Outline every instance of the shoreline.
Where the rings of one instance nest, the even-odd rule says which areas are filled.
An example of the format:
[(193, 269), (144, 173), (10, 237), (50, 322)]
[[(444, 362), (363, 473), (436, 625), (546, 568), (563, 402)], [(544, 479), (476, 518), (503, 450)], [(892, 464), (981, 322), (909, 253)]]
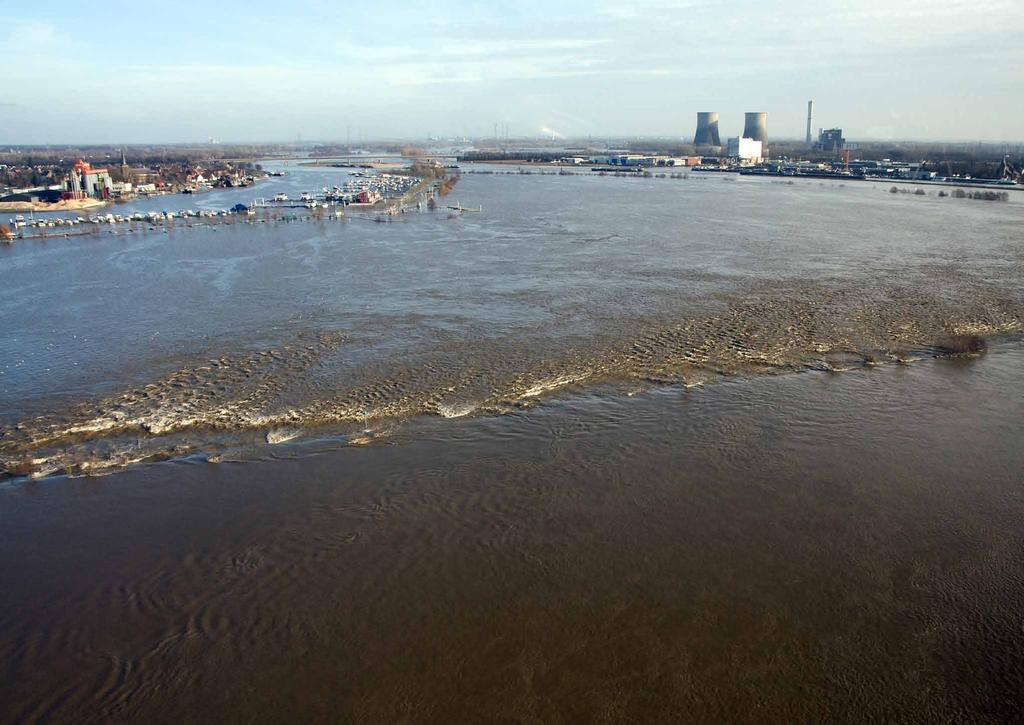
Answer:
[(582, 173), (594, 172), (618, 173), (641, 176), (644, 172), (657, 173), (687, 173), (691, 172), (704, 173), (733, 173), (747, 176), (770, 177), (793, 179), (823, 179), (867, 181), (878, 183), (903, 184), (915, 184), (935, 186), (962, 187), (1009, 191), (1024, 191), (1024, 184), (1000, 184), (997, 179), (945, 180), (926, 180), (904, 179), (870, 176), (847, 176), (839, 174), (824, 174), (744, 173), (740, 167), (704, 168), (700, 166), (617, 166), (593, 163), (581, 163), (577, 164), (552, 161), (528, 161), (509, 159), (487, 159), (485, 160), (460, 160), (460, 164), (504, 166), (516, 166), (533, 168), (578, 169)]
[(388, 162), (378, 161), (362, 163), (332, 161), (327, 163), (309, 162), (299, 162), (297, 166), (316, 168), (366, 169), (388, 170), (401, 169), (406, 169), (410, 165), (399, 162)]
[(56, 202), (0, 202), (0, 212), (41, 212), (39, 213), (74, 211), (103, 208), (114, 202), (95, 199), (69, 199)]
[[(194, 196), (194, 193), (186, 193), (183, 188), (175, 190), (163, 190), (155, 192), (134, 193), (130, 196), (117, 199), (100, 200), (95, 198), (62, 200), (55, 202), (0, 202), (0, 213), (57, 213), (62, 212), (94, 210), (132, 202), (138, 199), (165, 196)], [(244, 186), (224, 187), (216, 187), (200, 192), (204, 194), (213, 191), (243, 190), (252, 188), (269, 177), (255, 177), (253, 184)]]
[(911, 185), (974, 188), (998, 191), (1024, 191), (1024, 185), (999, 184), (996, 180), (987, 181), (983, 180), (961, 181), (932, 180), (891, 179), (882, 177), (866, 177), (862, 180), (877, 183), (883, 183)]

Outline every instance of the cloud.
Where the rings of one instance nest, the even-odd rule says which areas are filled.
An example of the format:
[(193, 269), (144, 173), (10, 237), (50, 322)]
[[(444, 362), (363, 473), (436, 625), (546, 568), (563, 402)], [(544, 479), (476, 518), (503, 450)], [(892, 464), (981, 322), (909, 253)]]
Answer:
[[(5, 107), (5, 129), (11, 140), (68, 125), (68, 135), (129, 129), (175, 138), (200, 127), (227, 139), (232, 133), (264, 136), (301, 126), (304, 137), (348, 123), (365, 123), (394, 132), (483, 132), (498, 118), (547, 133), (663, 132), (692, 133), (692, 113), (705, 104), (734, 119), (752, 104), (770, 111), (773, 128), (802, 135), (806, 98), (815, 97), (821, 110), (854, 137), (895, 125), (887, 109), (900, 111), (899, 134), (953, 134), (963, 116), (950, 111), (950, 89), (990, 112), (985, 127), (992, 137), (1016, 135), (1024, 105), (1024, 78), (1015, 65), (1015, 37), (1005, 29), (1024, 25), (1024, 0), (818, 0), (810, 11), (805, 0), (662, 0), (541, 2), (537, 0), (467, 4), (443, 0), (393, 0), (357, 5), (308, 0), (233, 17), (229, 9), (215, 5), (203, 24), (169, 6), (146, 11), (150, 23), (139, 23), (110, 7), (23, 6), (22, 15), (0, 21), (0, 43), (10, 61), (4, 69), (7, 87), (46, 88), (48, 93), (17, 96), (22, 108)], [(89, 119), (88, 123), (67, 123), (66, 118)]]
[(50, 53), (69, 40), (62, 37), (55, 27), (49, 23), (32, 20), (21, 20), (15, 22), (4, 43), (6, 52), (21, 53)]
[[(570, 52), (593, 49), (609, 43), (609, 40), (597, 38), (562, 39), (509, 39), (467, 40), (451, 37), (437, 37), (431, 39), (428, 47), (415, 47), (411, 45), (369, 45), (340, 41), (334, 42), (333, 47), (342, 57), (346, 63), (353, 63), (360, 67), (410, 64), (414, 62), (436, 63), (441, 62), (451, 65), (477, 63), (482, 60), (505, 61), (517, 60), (522, 63), (541, 63), (547, 60), (573, 58)], [(576, 58), (577, 64), (582, 59)]]
[(496, 40), (468, 42), (453, 40), (439, 42), (440, 47), (438, 54), (448, 57), (510, 55), (526, 53), (532, 55), (543, 55), (550, 51), (560, 52), (570, 50), (580, 50), (593, 48), (610, 43), (608, 39), (596, 38), (581, 38), (577, 39), (564, 39)]

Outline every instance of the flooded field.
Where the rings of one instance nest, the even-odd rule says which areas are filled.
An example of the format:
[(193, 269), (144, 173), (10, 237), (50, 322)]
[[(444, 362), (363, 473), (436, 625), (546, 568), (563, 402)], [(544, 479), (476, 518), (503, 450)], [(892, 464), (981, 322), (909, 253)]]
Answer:
[[(388, 225), (308, 219), (292, 223), (247, 223), (24, 242), (3, 251), (1, 303), (9, 316), (0, 341), (10, 353), (0, 365), (0, 467), (12, 475), (98, 473), (130, 462), (196, 454), (217, 456), (236, 445), (288, 437), (346, 436), (392, 426), (419, 415), (499, 414), (561, 389), (598, 383), (703, 385), (730, 376), (905, 362), (969, 349), (1020, 331), (1024, 323), (1023, 258), (1019, 237), (1024, 205), (914, 196), (894, 198), (873, 184), (802, 182), (796, 185), (696, 174), (687, 179), (467, 176), (455, 194), (487, 212), (454, 216), (442, 212), (405, 215)], [(265, 182), (258, 194), (321, 188), (341, 180), (341, 171), (292, 166), (291, 175)], [(196, 205), (228, 206), (252, 189), (224, 191), (192, 198)], [(162, 197), (138, 202), (140, 212), (169, 201)]]
[[(451, 196), (480, 214), (413, 213), (392, 224), (312, 221), (53, 239), (0, 248), (0, 426), (0, 582), (0, 722), (1003, 722), (1015, 720), (1024, 683), (1022, 426), (1024, 422), (1024, 205), (888, 193), (878, 186), (709, 176), (678, 179), (466, 175)], [(291, 175), (266, 182), (259, 194), (298, 193), (338, 182), (340, 171), (290, 166)], [(227, 208), (252, 190), (214, 192), (189, 202)], [(142, 211), (168, 207), (166, 197), (137, 203)]]

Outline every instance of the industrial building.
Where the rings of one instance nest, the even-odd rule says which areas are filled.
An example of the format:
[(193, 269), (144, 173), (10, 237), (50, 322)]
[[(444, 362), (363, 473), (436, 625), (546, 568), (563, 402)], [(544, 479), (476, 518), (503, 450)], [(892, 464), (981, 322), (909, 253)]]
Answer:
[(812, 148), (812, 130), (813, 108), (813, 100), (809, 100), (807, 106), (806, 140), (805, 141), (807, 148)]
[(767, 119), (767, 112), (749, 112), (745, 114), (745, 123), (742, 138), (751, 139), (761, 142), (762, 146), (762, 150), (766, 149), (768, 144)]
[(737, 137), (733, 138), (729, 138), (727, 144), (727, 156), (738, 159), (742, 163), (760, 163), (763, 159), (763, 145), (761, 141), (747, 137)]
[(602, 165), (629, 167), (659, 167), (694, 166), (700, 164), (700, 157), (694, 156), (676, 156), (640, 154), (620, 152), (608, 154), (594, 155), (589, 158), (590, 163)]
[(694, 138), (694, 146), (712, 146), (717, 147), (721, 146), (719, 130), (719, 114), (716, 112), (698, 112), (697, 117), (697, 126)]
[(62, 197), (70, 199), (81, 199), (89, 197), (100, 199), (109, 199), (113, 191), (113, 181), (107, 168), (93, 168), (89, 163), (79, 159), (67, 176), (65, 183), (65, 191)]
[(824, 151), (836, 152), (845, 149), (846, 141), (843, 137), (843, 130), (839, 128), (831, 129), (820, 129), (818, 139), (817, 148)]

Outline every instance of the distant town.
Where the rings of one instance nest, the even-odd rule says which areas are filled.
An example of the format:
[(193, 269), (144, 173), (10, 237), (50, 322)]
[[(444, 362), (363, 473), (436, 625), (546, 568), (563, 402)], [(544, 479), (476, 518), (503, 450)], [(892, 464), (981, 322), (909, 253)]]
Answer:
[(358, 147), (339, 143), (158, 145), (10, 147), (0, 151), (0, 211), (50, 211), (88, 209), (142, 196), (173, 193), (198, 194), (215, 188), (252, 186), (267, 176), (259, 162), (264, 159), (326, 160), (346, 158), (350, 164), (378, 157), (428, 158), (436, 162), (569, 166), (609, 172), (643, 174), (653, 168), (684, 168), (695, 171), (777, 176), (883, 180), (1021, 189), (1024, 164), (1024, 145), (981, 143), (848, 142), (841, 127), (821, 128), (812, 136), (813, 104), (809, 102), (805, 139), (769, 140), (767, 112), (745, 113), (741, 134), (726, 136), (721, 133), (722, 120), (717, 112), (698, 112), (692, 138), (589, 138), (583, 139), (513, 138), (505, 125), (491, 137), (432, 138), (419, 142), (386, 140)]
[(946, 144), (903, 142), (848, 143), (841, 128), (819, 128), (816, 137), (812, 136), (813, 102), (808, 102), (806, 134), (803, 141), (784, 140), (769, 143), (767, 112), (745, 113), (742, 133), (732, 137), (723, 137), (720, 130), (720, 115), (716, 112), (697, 112), (695, 131), (691, 141), (681, 143), (665, 139), (623, 141), (617, 148), (589, 141), (578, 145), (518, 147), (496, 136), (493, 143), (484, 142), (484, 148), (459, 154), (460, 161), (574, 165), (590, 165), (599, 170), (643, 172), (653, 167), (689, 167), (696, 171), (737, 173), (747, 175), (911, 181), (974, 186), (1020, 187), (1024, 156), (1024, 144)]
[(86, 152), (65, 157), (51, 158), (37, 150), (7, 151), (13, 162), (0, 165), (0, 208), (34, 210), (86, 209), (116, 201), (124, 201), (141, 196), (169, 193), (201, 193), (215, 188), (251, 186), (266, 175), (258, 164), (248, 161), (232, 161), (215, 158), (195, 158), (182, 151), (174, 160), (134, 159), (130, 163), (124, 149), (114, 163), (108, 162), (109, 150), (102, 154)]

